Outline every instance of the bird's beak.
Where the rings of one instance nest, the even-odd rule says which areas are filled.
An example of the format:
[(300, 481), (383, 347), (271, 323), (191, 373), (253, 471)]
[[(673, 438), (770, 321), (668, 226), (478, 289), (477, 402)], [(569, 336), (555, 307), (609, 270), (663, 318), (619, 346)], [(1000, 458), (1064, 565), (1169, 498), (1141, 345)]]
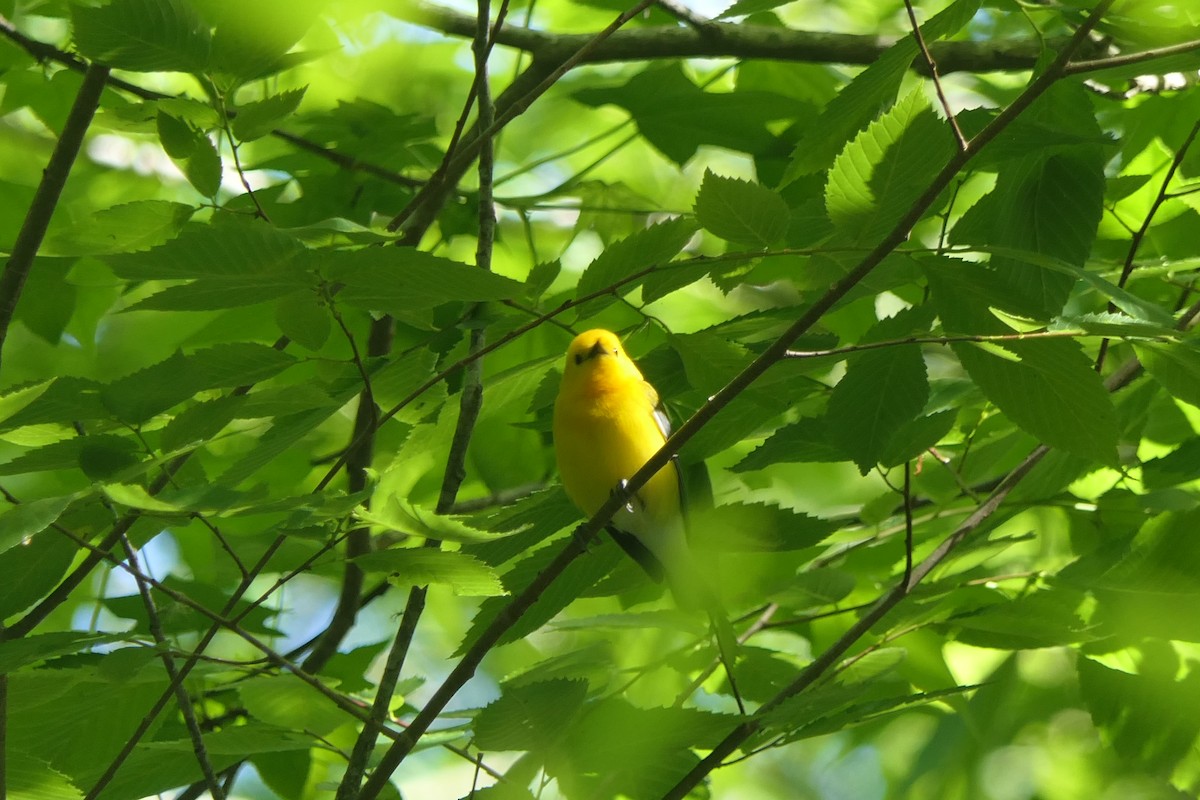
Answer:
[(586, 357), (589, 360), (595, 357), (608, 354), (609, 351), (606, 349), (601, 341), (597, 340), (587, 352)]

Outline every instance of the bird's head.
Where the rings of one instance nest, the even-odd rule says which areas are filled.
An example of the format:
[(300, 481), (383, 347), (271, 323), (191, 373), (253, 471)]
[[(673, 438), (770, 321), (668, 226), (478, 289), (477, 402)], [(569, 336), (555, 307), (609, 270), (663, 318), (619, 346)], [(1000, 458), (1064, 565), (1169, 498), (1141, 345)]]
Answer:
[(593, 329), (576, 336), (567, 349), (564, 373), (564, 380), (593, 380), (619, 376), (634, 377), (640, 380), (642, 376), (634, 363), (625, 352), (617, 335), (605, 329)]

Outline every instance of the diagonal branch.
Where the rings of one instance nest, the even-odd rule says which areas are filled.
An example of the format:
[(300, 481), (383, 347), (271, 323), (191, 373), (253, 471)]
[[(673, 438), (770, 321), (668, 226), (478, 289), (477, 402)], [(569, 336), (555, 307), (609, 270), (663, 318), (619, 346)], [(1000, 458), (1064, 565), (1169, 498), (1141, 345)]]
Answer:
[(109, 67), (94, 64), (88, 67), (59, 139), (49, 160), (12, 249), (12, 253), (0, 277), (0, 359), (21, 292), (52, 217), (59, 198), (82, 145), (84, 137), (99, 104), (102, 92), (109, 75)]

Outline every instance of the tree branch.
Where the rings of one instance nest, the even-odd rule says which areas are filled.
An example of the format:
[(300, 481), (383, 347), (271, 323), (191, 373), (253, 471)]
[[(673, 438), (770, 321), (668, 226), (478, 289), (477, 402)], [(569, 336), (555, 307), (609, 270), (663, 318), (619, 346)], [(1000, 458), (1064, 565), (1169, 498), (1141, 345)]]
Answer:
[[(722, 57), (858, 65), (870, 65), (900, 38), (799, 30), (761, 25), (710, 21), (700, 28), (655, 26), (620, 31), (589, 51), (579, 63), (597, 63), (691, 57), (708, 58)], [(961, 71), (1016, 71), (1033, 69), (1045, 48), (1057, 49), (1070, 41), (1064, 38), (1043, 43), (1033, 38), (993, 41), (950, 41), (931, 44), (929, 51), (942, 73)], [(595, 34), (554, 34), (528, 28), (510, 27), (503, 30), (496, 43), (530, 53), (536, 59), (558, 60), (584, 46)], [(473, 36), (474, 18), (430, 2), (397, 3), (389, 12), (403, 20), (450, 35), (467, 38)]]
[(93, 64), (88, 67), (59, 139), (49, 160), (12, 249), (11, 255), (0, 277), (0, 359), (21, 292), (50, 222), (61, 193), (82, 145), (84, 137), (99, 104), (101, 94), (109, 74), (109, 67)]

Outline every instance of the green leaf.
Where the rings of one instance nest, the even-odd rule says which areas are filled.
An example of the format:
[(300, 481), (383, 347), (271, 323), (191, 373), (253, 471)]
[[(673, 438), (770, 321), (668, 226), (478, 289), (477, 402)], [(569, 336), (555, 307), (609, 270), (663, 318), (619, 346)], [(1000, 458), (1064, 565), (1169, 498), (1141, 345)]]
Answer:
[(752, 182), (719, 176), (707, 170), (695, 202), (695, 214), (702, 227), (715, 235), (732, 242), (759, 248), (766, 248), (778, 243), (787, 232), (789, 221), (789, 207), (778, 193)]
[(622, 795), (635, 798), (661, 797), (700, 759), (691, 749), (710, 749), (737, 724), (739, 717), (687, 708), (638, 708), (618, 697), (610, 697), (586, 707), (579, 722), (567, 733), (562, 756), (547, 765), (547, 771), (557, 778), (566, 795), (585, 797)]
[(833, 441), (827, 420), (820, 418), (802, 418), (796, 422), (779, 429), (761, 445), (748, 454), (732, 469), (736, 472), (764, 469), (776, 463), (823, 463), (843, 461), (847, 456)]
[(153, 496), (143, 487), (139, 485), (123, 484), (109, 484), (103, 487), (104, 492), (114, 503), (152, 513), (162, 513), (176, 515), (186, 513), (186, 511), (171, 503), (166, 502)]
[(307, 88), (301, 87), (239, 106), (232, 127), (235, 138), (241, 141), (252, 141), (268, 134), (285, 118), (297, 109)]
[(907, 659), (907, 651), (901, 647), (887, 647), (867, 652), (857, 659), (839, 674), (839, 682), (845, 685), (863, 684), (879, 676), (890, 672)]
[(68, 654), (76, 653), (96, 646), (110, 644), (121, 641), (124, 637), (119, 634), (70, 631), (58, 631), (28, 635), (22, 638), (0, 642), (0, 674), (12, 673), (23, 667)]
[(677, 61), (659, 66), (652, 66), (633, 76), (624, 86), (581, 89), (572, 95), (578, 101), (594, 107), (611, 104), (625, 108), (635, 120), (642, 135), (669, 159), (681, 166), (693, 157), (701, 145), (709, 144), (745, 152), (761, 152), (771, 146), (773, 139), (767, 127), (768, 122), (789, 117), (806, 110), (802, 104), (785, 96), (760, 91), (706, 92), (688, 78)]
[(97, 210), (83, 220), (74, 221), (70, 226), (52, 228), (39, 254), (49, 256), (86, 256), (141, 251), (159, 245), (175, 236), (195, 211), (194, 207), (180, 203), (157, 200), (141, 200)]
[(119, 277), (135, 280), (217, 278), (243, 278), (249, 275), (291, 275), (302, 270), (307, 264), (308, 251), (295, 237), (263, 222), (235, 217), (223, 217), (212, 224), (192, 226), (175, 239), (144, 252), (111, 255), (104, 259)]
[(799, 610), (832, 605), (847, 597), (857, 584), (853, 574), (840, 570), (828, 568), (807, 569), (797, 574), (784, 590), (773, 595), (773, 600), (784, 606)]
[[(625, 556), (612, 542), (606, 542), (582, 557), (575, 559), (513, 626), (503, 634), (497, 644), (501, 645), (520, 640), (539, 628), (564, 609), (582, 593), (606, 576)], [(557, 556), (560, 547), (552, 545), (538, 550), (519, 562), (503, 576), (503, 584), (510, 594), (517, 595)], [(507, 597), (495, 597), (484, 600), (456, 654), (460, 654), (466, 651), (496, 616), (511, 600)]]
[(47, 528), (57, 520), (76, 497), (65, 496), (38, 499), (13, 506), (0, 515), (0, 554), (19, 544)]
[(209, 198), (214, 198), (220, 188), (222, 176), (222, 167), (221, 158), (213, 142), (206, 136), (201, 136), (197, 140), (195, 149), (187, 159), (183, 167), (185, 176), (195, 189), (203, 196)]
[(294, 676), (283, 674), (274, 676), (250, 678), (238, 683), (238, 691), (247, 711), (253, 719), (288, 730), (304, 731), (311, 735), (325, 736), (346, 722), (345, 712), (327, 698)]
[(266, 275), (226, 276), (217, 279), (200, 279), (184, 284), (165, 288), (128, 307), (125, 311), (202, 311), (235, 308), (263, 303), (288, 296), (307, 286), (308, 282), (304, 274)]
[(560, 679), (506, 687), (500, 698), (487, 706), (476, 717), (474, 722), (475, 744), (482, 751), (545, 751), (558, 747), (586, 698), (588, 686), (587, 681)]
[(495, 539), (495, 534), (474, 528), (460, 517), (435, 513), (392, 496), (381, 509), (356, 509), (356, 517), (369, 524), (380, 526), (390, 531), (424, 538), (464, 543), (477, 543)]
[(47, 530), (27, 538), (18, 546), (12, 547), (0, 554), (0, 573), (8, 577), (0, 583), (0, 618), (8, 618), (26, 609), (41, 598), (55, 586), (70, 566), (77, 552), (75, 543), (58, 531)]
[(735, 552), (771, 552), (803, 549), (817, 544), (839, 528), (837, 523), (776, 506), (758, 503), (752, 504), (733, 503), (708, 509), (694, 510), (689, 517), (689, 540), (696, 550)]
[(327, 340), (332, 329), (332, 321), (329, 308), (311, 290), (286, 294), (275, 305), (275, 320), (281, 332), (302, 347), (311, 351), (319, 350)]
[(228, 486), (237, 485), (305, 437), (313, 433), (314, 429), (337, 411), (335, 406), (317, 408), (277, 418), (271, 428), (258, 438), (253, 449), (227, 467), (216, 479), (221, 483)]
[(205, 441), (216, 435), (224, 427), (235, 418), (238, 409), (246, 403), (246, 397), (222, 397), (214, 400), (198, 403), (174, 415), (163, 430), (161, 435), (160, 444), (163, 451), (168, 453), (193, 443)]
[(447, 584), (458, 596), (471, 596), (492, 597), (506, 594), (499, 578), (493, 570), (482, 562), (467, 554), (422, 547), (418, 548), (393, 548), (374, 552), (355, 558), (354, 562), (367, 572), (389, 573), (389, 582), (400, 587)]
[[(580, 277), (576, 291), (576, 298), (581, 298), (606, 288), (641, 271), (666, 264), (678, 254), (695, 233), (697, 229), (694, 223), (684, 218), (676, 218), (652, 226), (610, 245), (588, 266)], [(636, 286), (637, 282), (626, 282), (618, 290), (621, 294), (630, 291)]]
[(179, 0), (114, 0), (98, 8), (72, 3), (71, 10), (75, 45), (83, 56), (116, 68), (144, 72), (201, 72), (208, 61), (211, 45), (209, 31), (190, 3)]
[(928, 385), (924, 360), (919, 345), (901, 345), (862, 352), (849, 359), (846, 373), (832, 391), (826, 416), (831, 440), (848, 454), (865, 476), (880, 459), (890, 439), (907, 423), (913, 420), (924, 406), (928, 396)]
[[(1111, 399), (1094, 367), (1077, 343), (1062, 338), (990, 343), (991, 349), (964, 343), (951, 345), (961, 363), (986, 396), (1020, 428), (1046, 444), (1084, 458), (1106, 464), (1115, 464), (1118, 425)], [(988, 308), (1010, 292), (992, 271), (952, 260), (929, 260), (924, 263), (928, 275), (934, 303), (946, 329), (953, 333), (1011, 333), (1011, 329), (1002, 324)]]
[(1099, 603), (1089, 622), (1125, 641), (1140, 641), (1148, 637), (1200, 643), (1200, 620), (1194, 615), (1179, 613), (1179, 609), (1195, 607), (1200, 601), (1200, 549), (1195, 532), (1200, 516), (1194, 507), (1184, 511), (1163, 513), (1143, 525), (1131, 542), (1117, 540), (1082, 557), (1062, 570), (1057, 577), (1063, 584), (1090, 592)]
[(1005, 602), (988, 605), (977, 611), (954, 616), (950, 626), (957, 629), (955, 639), (974, 646), (1011, 650), (1054, 647), (1077, 643), (1090, 638), (1077, 611), (1083, 595), (1057, 589), (1040, 591)]
[[(1006, 165), (999, 175), (994, 190), (967, 211), (951, 233), (953, 242), (992, 245), (1049, 256), (1078, 268), (1084, 264), (1091, 251), (1103, 208), (1105, 187), (1104, 168), (1106, 158), (1102, 148), (1092, 145), (1046, 155), (1040, 149)], [(1022, 306), (1008, 309), (1036, 317), (1055, 314), (1062, 308), (1075, 283), (1075, 278), (1062, 272), (1048, 271), (1020, 257), (992, 256), (991, 265), (1003, 282), (1021, 299)]]
[(954, 426), (957, 414), (954, 409), (947, 409), (927, 416), (921, 416), (902, 425), (891, 435), (879, 456), (879, 463), (886, 467), (894, 467), (916, 458), (939, 443)]
[(830, 172), (825, 194), (826, 206), (830, 218), (843, 235), (855, 244), (872, 245), (890, 231), (910, 209), (929, 181), (929, 176), (937, 173), (953, 153), (954, 141), (949, 128), (930, 108), (922, 90), (917, 88), (853, 139), (836, 159)]
[(61, 771), (55, 769), (46, 761), (20, 749), (12, 748), (7, 752), (5, 781), (6, 779), (7, 800), (82, 800), (84, 794), (68, 775)]
[(160, 142), (165, 152), (173, 159), (179, 161), (184, 161), (195, 153), (199, 145), (200, 139), (204, 138), (203, 132), (193, 127), (187, 122), (167, 113), (160, 109), (156, 117), (156, 127)]
[[(794, 150), (784, 178), (785, 185), (803, 175), (821, 171), (829, 167), (845, 142), (870, 122), (894, 98), (911, 63), (919, 54), (918, 46), (913, 36), (903, 36), (836, 95), (822, 112), (807, 128)], [(954, 34), (972, 19), (981, 6), (980, 0), (957, 0), (921, 26), (922, 36), (926, 44)]]
[(296, 363), (292, 356), (268, 346), (244, 342), (217, 345), (186, 355), (177, 353), (163, 361), (108, 384), (102, 391), (104, 402), (119, 418), (131, 423), (140, 423), (208, 389), (228, 388), (255, 383), (276, 375)]
[(1069, 340), (1047, 340), (1005, 343), (1003, 349), (1021, 358), (1018, 364), (970, 345), (957, 344), (952, 347), (965, 368), (987, 397), (1019, 427), (1048, 445), (1103, 464), (1115, 464), (1118, 427), (1112, 401), (1100, 378), (1078, 344)]
[(1171, 344), (1143, 342), (1134, 346), (1140, 361), (1153, 378), (1173, 396), (1190, 404), (1200, 406), (1200, 348), (1191, 342), (1169, 343)]
[(1120, 758), (1146, 772), (1168, 774), (1191, 751), (1200, 728), (1200, 716), (1194, 712), (1200, 705), (1200, 671), (1193, 665), (1180, 675), (1179, 659), (1168, 643), (1148, 641), (1144, 647), (1139, 674), (1133, 674), (1106, 667), (1091, 658), (1080, 657), (1077, 662), (1081, 698), (1105, 739)]
[(522, 286), (518, 282), (489, 271), (407, 247), (374, 247), (358, 250), (339, 250), (325, 256), (325, 272), (331, 280), (345, 284), (337, 297), (338, 301), (371, 310), (405, 313), (418, 309), (429, 309), (447, 302), (480, 302), (520, 297)]

